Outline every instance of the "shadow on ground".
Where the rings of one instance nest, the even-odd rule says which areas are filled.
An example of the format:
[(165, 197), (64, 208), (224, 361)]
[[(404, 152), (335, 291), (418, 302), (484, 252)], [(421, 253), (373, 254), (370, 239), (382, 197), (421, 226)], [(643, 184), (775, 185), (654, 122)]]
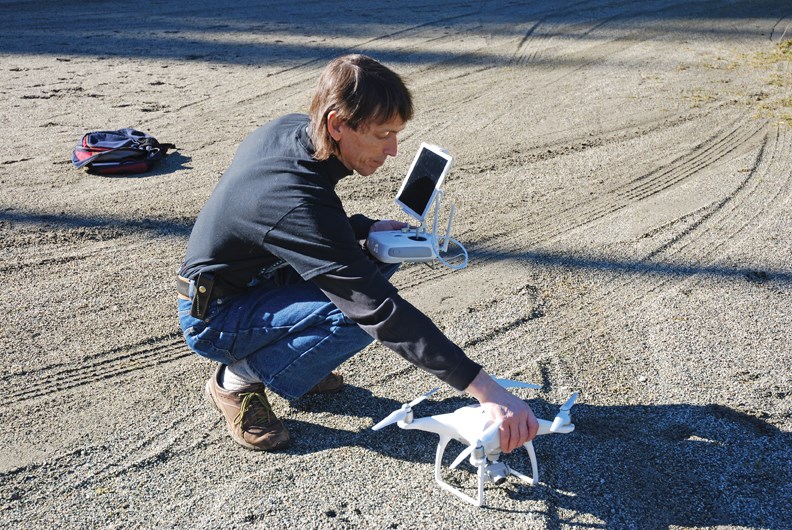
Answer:
[[(791, 436), (758, 417), (719, 405), (590, 406), (580, 403), (573, 408), (574, 433), (539, 437), (535, 443), (539, 464), (540, 484), (534, 487), (521, 484), (513, 478), (504, 486), (487, 485), (486, 495), (492, 507), (485, 509), (498, 510), (498, 495), (519, 501), (542, 500), (550, 528), (575, 526), (575, 520), (567, 519), (565, 514), (589, 513), (603, 522), (603, 528), (648, 528), (734, 526), (780, 529), (788, 527), (792, 495), (788, 487), (792, 480)], [(396, 425), (377, 432), (368, 429), (361, 432), (344, 431), (293, 420), (287, 424), (295, 439), (291, 454), (313, 453), (342, 446), (360, 446), (391, 458), (433, 464), (437, 436), (428, 432), (399, 430)], [(305, 398), (292, 404), (297, 408), (343, 415), (370, 416), (375, 422), (402, 405), (392, 400), (373, 398), (366, 389), (349, 386), (341, 396)], [(416, 417), (450, 412), (471, 402), (458, 398), (435, 402), (426, 402), (415, 408)], [(468, 474), (456, 472), (451, 480), (475, 497), (475, 477), (473, 467), (463, 465)], [(530, 462), (524, 450), (504, 457), (504, 461), (516, 469), (530, 473)], [(539, 417), (552, 418), (558, 406), (534, 399), (530, 403)], [(443, 460), (447, 466), (464, 446), (452, 441)], [(428, 466), (424, 475), (403, 478), (432, 483), (432, 471)]]
[[(572, 269), (609, 271), (630, 275), (690, 276), (697, 275), (739, 279), (758, 284), (764, 283), (787, 286), (792, 284), (792, 271), (785, 269), (734, 267), (652, 261), (637, 259), (624, 259), (534, 250), (511, 252), (497, 252), (475, 248), (470, 251), (471, 260), (515, 261), (545, 266), (559, 266)], [(67, 213), (47, 213), (7, 208), (0, 211), (0, 228), (6, 225), (12, 228), (26, 228), (52, 230), (80, 230), (88, 228), (107, 233), (107, 237), (116, 237), (123, 234), (142, 233), (150, 237), (171, 237), (188, 238), (195, 218), (128, 219), (104, 215), (86, 216)], [(174, 160), (173, 164), (180, 164), (180, 160)], [(158, 173), (145, 176), (157, 176)]]
[[(433, 6), (413, 1), (398, 4), (374, 3), (362, 12), (352, 13), (331, 2), (311, 4), (312, 17), (305, 17), (305, 9), (290, 2), (237, 2), (232, 10), (213, 2), (193, 2), (186, 17), (184, 7), (175, 3), (147, 4), (144, 13), (135, 3), (90, 2), (83, 7), (73, 6), (65, 13), (56, 2), (13, 2), (0, 7), (0, 52), (7, 55), (53, 55), (66, 62), (70, 56), (94, 57), (101, 60), (116, 57), (187, 60), (229, 64), (272, 65), (296, 61), (320, 64), (330, 58), (351, 51), (348, 47), (328, 39), (340, 36), (353, 37), (366, 43), (355, 50), (366, 53), (368, 47), (375, 48), (378, 60), (394, 63), (429, 63), (439, 61), (458, 61), (479, 64), (501, 63), (505, 58), (484, 53), (433, 52), (417, 49), (377, 49), (379, 44), (416, 30), (487, 37), (496, 34), (513, 35), (514, 39), (552, 38), (557, 24), (593, 24), (603, 29), (618, 28), (623, 33), (644, 28), (647, 20), (661, 20), (666, 30), (695, 36), (700, 29), (690, 22), (699, 19), (782, 19), (790, 14), (789, 3), (778, 1), (735, 2), (714, 6), (709, 2), (674, 2), (656, 0), (648, 2), (622, 3), (553, 2), (489, 2), (484, 5), (464, 2)], [(747, 26), (736, 23), (727, 30), (736, 37), (751, 31)], [(580, 31), (573, 38), (595, 38), (587, 31)]]

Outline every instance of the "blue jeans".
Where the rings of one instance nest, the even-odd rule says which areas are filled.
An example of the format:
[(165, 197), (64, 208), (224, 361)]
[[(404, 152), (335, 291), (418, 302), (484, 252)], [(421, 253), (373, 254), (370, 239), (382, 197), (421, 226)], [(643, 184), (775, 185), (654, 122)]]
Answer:
[[(293, 399), (302, 396), (335, 368), (370, 344), (374, 340), (336, 307), (313, 282), (300, 279), (292, 283), (277, 285), (269, 279), (243, 293), (214, 300), (210, 303), (204, 321), (190, 316), (191, 301), (178, 299), (179, 320), (187, 345), (201, 356), (226, 365), (245, 359), (249, 368), (269, 389), (286, 398)], [(398, 264), (379, 264), (382, 273), (389, 278), (398, 268)]]

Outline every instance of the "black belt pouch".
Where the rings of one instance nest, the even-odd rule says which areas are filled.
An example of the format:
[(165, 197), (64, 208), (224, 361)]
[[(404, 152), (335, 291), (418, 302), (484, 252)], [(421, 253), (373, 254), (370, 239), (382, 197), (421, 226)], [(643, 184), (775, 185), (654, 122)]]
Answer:
[(211, 300), (215, 281), (214, 275), (206, 273), (201, 273), (195, 281), (195, 291), (192, 297), (192, 303), (190, 315), (201, 320), (205, 318), (208, 307)]

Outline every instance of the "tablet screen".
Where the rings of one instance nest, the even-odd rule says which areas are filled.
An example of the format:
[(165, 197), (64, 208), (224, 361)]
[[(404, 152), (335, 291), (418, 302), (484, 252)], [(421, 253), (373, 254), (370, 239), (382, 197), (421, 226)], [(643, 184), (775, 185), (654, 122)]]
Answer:
[(422, 221), (426, 215), (438, 188), (451, 162), (450, 157), (429, 149), (428, 146), (422, 145), (416, 158), (396, 198), (396, 202), (400, 204), (407, 213), (416, 217)]

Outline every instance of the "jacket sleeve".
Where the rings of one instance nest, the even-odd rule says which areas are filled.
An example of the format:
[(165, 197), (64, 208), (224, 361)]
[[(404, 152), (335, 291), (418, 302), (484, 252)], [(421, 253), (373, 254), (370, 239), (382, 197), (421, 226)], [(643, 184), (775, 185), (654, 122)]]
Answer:
[(346, 316), (354, 321), (373, 338), (414, 364), (432, 374), (458, 390), (464, 390), (479, 372), (481, 366), (468, 358), (461, 349), (444, 335), (429, 318), (399, 295), (396, 288), (382, 275), (376, 265), (367, 257), (352, 264), (311, 279)]
[(355, 214), (349, 217), (349, 222), (353, 229), (353, 231), (357, 240), (366, 239), (367, 236), (371, 227), (376, 221), (361, 214)]

